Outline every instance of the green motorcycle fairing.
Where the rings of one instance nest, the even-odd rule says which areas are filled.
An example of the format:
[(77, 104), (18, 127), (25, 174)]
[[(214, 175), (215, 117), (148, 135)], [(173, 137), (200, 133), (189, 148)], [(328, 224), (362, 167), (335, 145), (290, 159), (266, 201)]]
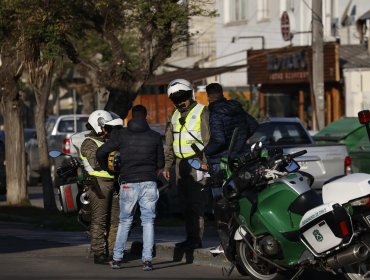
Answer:
[(301, 179), (302, 175), (298, 173), (292, 173), (283, 178), (277, 180), (270, 184), (258, 194), (255, 204), (249, 199), (244, 197), (239, 200), (240, 208), (239, 218), (246, 223), (246, 225), (252, 232), (256, 236), (272, 235), (278, 241), (282, 253), (282, 257), (273, 261), (284, 266), (294, 266), (298, 263), (302, 254), (307, 248), (299, 240), (299, 224), (303, 215), (298, 214), (293, 212), (289, 209), (293, 202), (302, 194), (311, 190), (306, 181)]

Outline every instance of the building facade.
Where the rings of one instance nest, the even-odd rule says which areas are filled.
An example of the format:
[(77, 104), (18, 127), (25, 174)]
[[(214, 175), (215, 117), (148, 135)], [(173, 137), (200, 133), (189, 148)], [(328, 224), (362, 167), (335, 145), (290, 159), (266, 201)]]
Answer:
[[(369, 107), (369, 69), (367, 63), (357, 63), (351, 61), (356, 54), (348, 55), (347, 50), (354, 46), (360, 47), (361, 55), (364, 61), (369, 60), (367, 43), (369, 35), (370, 2), (365, 0), (322, 0), (322, 13), (316, 17), (313, 11), (313, 0), (216, 0), (216, 6), (220, 14), (216, 22), (216, 51), (215, 66), (246, 64), (249, 66), (237, 72), (223, 74), (218, 77), (219, 81), (227, 88), (235, 88), (246, 87), (252, 89), (257, 87), (260, 93), (259, 97), (261, 110), (268, 116), (297, 116), (301, 118), (305, 116), (303, 120), (310, 129), (313, 121), (312, 76), (306, 76), (303, 80), (295, 74), (287, 74), (285, 70), (279, 71), (269, 68), (273, 53), (278, 61), (284, 61), (284, 57), (297, 57), (303, 54), (295, 53), (296, 48), (302, 47), (307, 49), (306, 56), (312, 53), (312, 20), (318, 20), (322, 22), (322, 38), (325, 44), (337, 45), (324, 53), (324, 72), (328, 67), (329, 59), (333, 64), (330, 69), (335, 72), (335, 79), (327, 80), (328, 73), (323, 73), (326, 75), (324, 89), (326, 124), (344, 115), (353, 116), (360, 110)], [(265, 77), (260, 77), (261, 73), (257, 73), (253, 64), (259, 59), (250, 54), (263, 56), (265, 60), (264, 65)], [(304, 75), (311, 74), (313, 69), (294, 69)], [(271, 76), (276, 81), (270, 81)], [(311, 66), (307, 62), (305, 67)]]

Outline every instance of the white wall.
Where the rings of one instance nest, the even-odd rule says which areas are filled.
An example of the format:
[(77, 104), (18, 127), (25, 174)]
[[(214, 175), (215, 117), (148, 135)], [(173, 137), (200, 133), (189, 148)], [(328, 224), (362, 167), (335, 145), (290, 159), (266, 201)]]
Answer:
[(343, 71), (344, 75), (345, 91), (346, 100), (345, 107), (345, 115), (349, 117), (354, 116), (356, 117), (358, 112), (365, 109), (370, 109), (370, 69), (362, 68), (360, 69), (346, 69)]
[[(312, 12), (311, 14), (312, 0), (245, 0), (247, 9), (246, 20), (235, 22), (228, 22), (227, 10), (229, 11), (232, 0), (216, 0), (216, 7), (220, 15), (216, 20), (216, 66), (246, 64), (246, 50), (251, 49), (261, 49), (261, 39), (240, 39), (232, 44), (232, 37), (255, 36), (265, 36), (265, 49), (278, 48), (290, 45), (297, 46), (311, 45), (312, 37), (311, 33), (298, 33), (312, 31)], [(322, 15), (324, 41), (335, 41), (337, 37), (342, 36), (341, 41), (351, 43), (358, 43), (359, 36), (354, 25), (354, 21), (370, 9), (370, 0), (323, 0)], [(226, 86), (247, 86), (247, 78), (246, 68), (237, 72), (224, 74), (220, 78), (220, 82)], [(291, 27), (293, 31), (297, 32), (291, 41), (284, 41), (281, 34), (280, 18), (283, 11), (289, 11), (291, 15)], [(269, 19), (258, 21), (258, 3), (267, 1), (270, 12)], [(344, 13), (348, 15), (348, 26), (342, 26), (341, 23)], [(348, 5), (347, 13), (345, 12)]]

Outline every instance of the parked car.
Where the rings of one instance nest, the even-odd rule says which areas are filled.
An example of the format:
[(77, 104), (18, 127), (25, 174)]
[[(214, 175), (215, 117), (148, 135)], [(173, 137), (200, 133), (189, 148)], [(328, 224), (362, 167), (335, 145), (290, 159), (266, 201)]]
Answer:
[(310, 134), (305, 128), (302, 123), (298, 118), (270, 118), (260, 123), (256, 131), (248, 141), (251, 144), (261, 140), (264, 145), (272, 147), (282, 147), (285, 154), (290, 154), (302, 150), (307, 150), (306, 154), (294, 159), (300, 164), (300, 170), (310, 173), (315, 179), (312, 187), (319, 190), (325, 182), (334, 177), (343, 175), (350, 171), (350, 160), (345, 144), (316, 144)]
[(365, 125), (359, 123), (358, 117), (345, 117), (333, 122), (329, 125), (324, 128), (320, 131), (314, 136), (314, 140), (318, 143), (341, 143), (346, 145), (347, 149), (352, 161), (351, 164), (352, 171), (356, 173), (360, 172), (363, 173), (370, 173), (370, 145)]
[[(79, 156), (75, 146), (71, 142), (71, 136), (78, 132), (86, 131), (86, 124), (88, 120), (88, 115), (80, 114), (74, 115), (63, 115), (57, 116), (53, 115), (48, 117), (46, 121), (46, 134), (49, 151), (54, 150), (61, 151), (66, 154), (70, 154), (74, 156)], [(37, 139), (32, 137), (26, 144), (27, 180), (28, 184), (32, 185), (37, 183), (40, 177), (39, 170), (39, 155)], [(58, 161), (62, 159), (51, 160), (51, 172), (53, 180), (57, 177), (55, 175), (56, 170), (55, 166), (61, 166)]]
[[(6, 180), (5, 159), (5, 132), (1, 130), (0, 135), (0, 194), (5, 194), (6, 192)], [(24, 131), (24, 142), (27, 143), (27, 141), (36, 137), (36, 130), (33, 128), (25, 128)]]

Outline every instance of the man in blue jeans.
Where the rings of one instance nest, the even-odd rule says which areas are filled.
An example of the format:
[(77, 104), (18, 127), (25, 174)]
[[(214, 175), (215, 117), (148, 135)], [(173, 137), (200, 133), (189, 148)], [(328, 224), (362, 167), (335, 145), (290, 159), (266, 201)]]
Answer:
[(119, 181), (120, 187), (120, 215), (118, 231), (113, 252), (113, 260), (110, 265), (114, 269), (122, 268), (125, 247), (131, 225), (133, 220), (135, 205), (138, 201), (141, 213), (141, 222), (143, 229), (143, 245), (142, 258), (144, 271), (152, 270), (152, 259), (154, 240), (154, 224), (156, 204), (159, 197), (156, 181), (157, 181), (157, 170), (164, 167), (164, 157), (163, 146), (160, 134), (150, 129), (146, 120), (147, 112), (146, 108), (141, 105), (137, 105), (132, 108), (132, 118), (128, 123), (127, 128), (122, 129), (113, 134), (109, 140), (97, 150), (97, 158), (102, 168), (107, 169), (107, 159), (110, 152), (117, 150), (120, 152), (121, 160)]

